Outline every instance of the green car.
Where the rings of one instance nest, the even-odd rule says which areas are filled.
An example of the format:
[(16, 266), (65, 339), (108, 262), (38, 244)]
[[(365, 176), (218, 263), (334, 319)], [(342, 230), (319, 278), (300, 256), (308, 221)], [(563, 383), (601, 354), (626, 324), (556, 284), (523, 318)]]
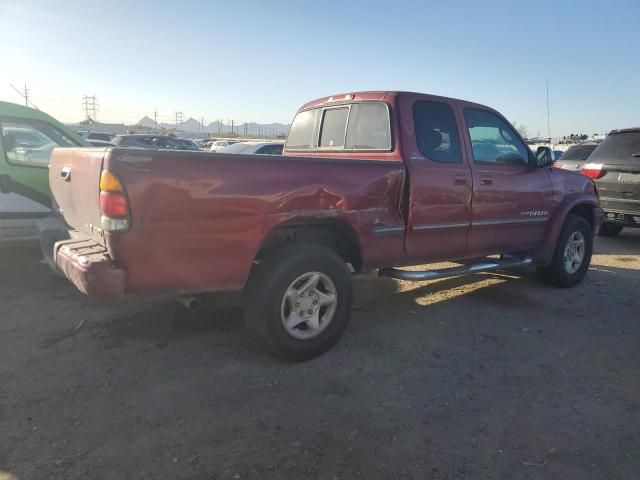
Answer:
[(51, 210), (51, 193), (49, 187), (48, 170), (51, 153), (55, 147), (91, 147), (89, 143), (76, 133), (50, 116), (38, 110), (7, 102), (0, 102), (0, 242), (40, 239), (45, 259), (50, 261), (52, 243), (64, 226), (59, 218)]
[(50, 207), (50, 194), (48, 176), (49, 159), (53, 148), (60, 146), (68, 147), (75, 146), (92, 146), (79, 135), (50, 116), (41, 111), (12, 103), (0, 102), (0, 129), (2, 134), (0, 138), (0, 184), (4, 188)]

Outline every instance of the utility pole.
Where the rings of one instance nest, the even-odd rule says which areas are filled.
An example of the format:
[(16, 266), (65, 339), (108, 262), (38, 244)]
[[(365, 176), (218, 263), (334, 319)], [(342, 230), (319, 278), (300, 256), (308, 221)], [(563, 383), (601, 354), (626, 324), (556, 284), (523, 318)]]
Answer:
[(201, 129), (201, 133), (205, 132), (204, 131), (204, 117), (201, 117), (201, 121), (200, 123)]
[(154, 109), (154, 118), (155, 128), (157, 132), (159, 129), (157, 119), (158, 114), (157, 109)]
[(97, 98), (94, 94), (93, 96), (83, 95), (83, 101), (82, 105), (85, 112), (85, 116), (86, 120), (91, 120), (96, 121), (97, 117), (98, 106), (97, 102)]
[(15, 85), (11, 84), (9, 85), (21, 96), (25, 99), (25, 106), (29, 106), (30, 103), (33, 108), (39, 110), (37, 106), (35, 106), (31, 100), (29, 98), (29, 94), (30, 92), (25, 83), (24, 91), (22, 91), (14, 86)]
[(235, 122), (232, 118), (231, 123), (232, 130), (231, 128), (232, 136), (235, 132), (234, 124)]
[(222, 122), (221, 119), (218, 119), (217, 124), (218, 122), (218, 136), (220, 136), (221, 132), (221, 126)]
[(28, 107), (29, 99), (28, 100), (29, 94), (29, 88), (28, 90), (27, 85), (25, 82), (24, 89), (24, 94), (25, 102), (25, 106)]
[(179, 127), (177, 126), (183, 122), (183, 112), (179, 111), (176, 111), (175, 114), (175, 123), (176, 129)]

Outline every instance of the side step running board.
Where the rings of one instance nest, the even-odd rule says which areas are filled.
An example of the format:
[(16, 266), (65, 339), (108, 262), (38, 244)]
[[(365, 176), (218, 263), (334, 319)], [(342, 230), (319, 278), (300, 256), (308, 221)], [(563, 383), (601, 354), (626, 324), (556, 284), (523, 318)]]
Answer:
[(407, 281), (420, 281), (464, 275), (481, 272), (526, 266), (532, 264), (532, 258), (528, 256), (524, 257), (513, 257), (494, 261), (490, 261), (444, 269), (425, 271), (412, 271), (395, 268), (385, 268), (379, 270), (379, 276), (384, 276)]

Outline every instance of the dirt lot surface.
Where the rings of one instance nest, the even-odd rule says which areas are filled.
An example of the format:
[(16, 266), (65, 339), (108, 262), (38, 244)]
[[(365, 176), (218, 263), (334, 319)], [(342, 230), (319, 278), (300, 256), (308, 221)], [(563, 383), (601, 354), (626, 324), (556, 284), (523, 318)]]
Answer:
[(249, 341), (242, 326), (238, 296), (222, 295), (211, 298), (205, 312), (191, 314), (168, 297), (134, 298), (105, 304), (84, 297), (64, 281), (50, 275), (33, 248), (0, 246), (0, 479), (246, 479), (351, 478), (640, 479), (640, 285), (640, 232), (625, 232), (617, 239), (597, 239), (593, 265), (584, 284), (568, 291), (543, 286), (531, 270), (408, 284), (369, 276), (356, 280), (356, 306), (351, 326), (336, 348), (321, 358), (302, 364), (287, 364), (266, 354)]

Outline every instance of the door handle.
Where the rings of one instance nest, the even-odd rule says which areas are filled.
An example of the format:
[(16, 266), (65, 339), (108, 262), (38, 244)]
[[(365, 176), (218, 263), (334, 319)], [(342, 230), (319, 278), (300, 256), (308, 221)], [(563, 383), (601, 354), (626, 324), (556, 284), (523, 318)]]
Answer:
[(453, 180), (454, 185), (468, 185), (468, 181), (467, 177), (463, 176), (455, 176), (454, 175)]
[(71, 178), (70, 179), (71, 171), (71, 167), (66, 166), (68, 167), (63, 167), (60, 173), (60, 177), (66, 182), (69, 182)]
[(480, 185), (493, 185), (493, 179), (490, 177), (480, 177), (480, 181), (479, 179)]

